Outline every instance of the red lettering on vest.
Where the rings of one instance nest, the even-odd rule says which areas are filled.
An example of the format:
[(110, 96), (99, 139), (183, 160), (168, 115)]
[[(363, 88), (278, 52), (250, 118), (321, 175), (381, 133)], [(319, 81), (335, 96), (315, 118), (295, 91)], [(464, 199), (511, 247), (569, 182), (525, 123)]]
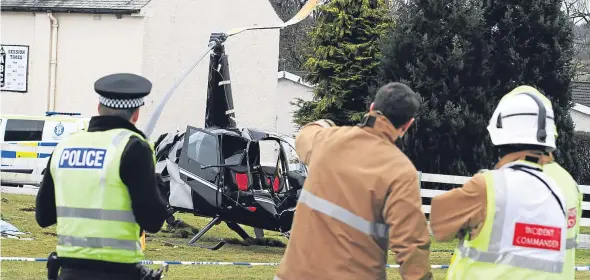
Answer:
[(567, 227), (568, 229), (573, 228), (576, 224), (577, 210), (576, 208), (572, 208), (568, 210), (568, 214)]
[(557, 227), (552, 227), (532, 224), (516, 223), (513, 240), (513, 245), (516, 246), (542, 249), (559, 251), (561, 247), (561, 229)]

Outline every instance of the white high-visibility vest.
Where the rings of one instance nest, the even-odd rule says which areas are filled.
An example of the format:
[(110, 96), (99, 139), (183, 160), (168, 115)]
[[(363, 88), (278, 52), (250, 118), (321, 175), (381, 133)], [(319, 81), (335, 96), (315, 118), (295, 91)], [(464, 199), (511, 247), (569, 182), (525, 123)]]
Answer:
[(460, 242), (448, 272), (448, 279), (557, 279), (561, 279), (565, 255), (567, 224), (565, 210), (566, 204), (561, 191), (554, 180), (544, 174), (540, 166), (524, 161), (517, 161), (506, 165), (499, 169), (485, 172), (487, 195), (487, 213), (483, 228), (476, 238)]

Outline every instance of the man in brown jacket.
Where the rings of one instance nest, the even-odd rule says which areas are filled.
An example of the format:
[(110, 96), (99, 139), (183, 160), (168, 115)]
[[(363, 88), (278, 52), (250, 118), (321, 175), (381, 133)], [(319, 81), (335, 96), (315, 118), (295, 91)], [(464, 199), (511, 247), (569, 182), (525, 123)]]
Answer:
[(401, 265), (399, 271), (404, 280), (432, 279), (429, 257), (430, 239), (425, 217), (421, 209), (421, 199), (417, 171), (411, 162), (397, 147), (394, 143), (398, 138), (404, 135), (412, 123), (420, 105), (419, 96), (405, 85), (400, 83), (390, 83), (379, 89), (370, 110), (359, 125), (337, 127), (330, 120), (319, 120), (303, 127), (296, 139), (296, 150), (300, 159), (309, 166), (309, 174), (299, 199), (288, 246), (275, 277), (280, 280), (309, 279), (386, 279), (386, 268), (388, 248), (396, 254), (396, 262)]

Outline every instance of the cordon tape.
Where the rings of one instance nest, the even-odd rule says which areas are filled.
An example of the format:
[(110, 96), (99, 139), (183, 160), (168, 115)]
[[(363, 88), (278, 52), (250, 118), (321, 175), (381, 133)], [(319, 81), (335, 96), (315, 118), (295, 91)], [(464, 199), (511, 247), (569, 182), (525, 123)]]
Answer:
[[(140, 263), (146, 265), (161, 265), (165, 264), (172, 265), (208, 265), (231, 266), (278, 266), (280, 263), (262, 263), (240, 262), (210, 262), (188, 261), (163, 261), (145, 260)], [(0, 262), (4, 261), (25, 262), (46, 262), (48, 258), (34, 258), (12, 257), (0, 257)], [(576, 266), (575, 269), (577, 271), (590, 271), (590, 264), (585, 266)], [(450, 265), (431, 265), (431, 269), (448, 269)], [(399, 265), (393, 265), (387, 264), (385, 268), (399, 268)]]
[[(140, 264), (147, 265), (160, 265), (164, 264), (175, 265), (208, 265), (231, 266), (278, 266), (280, 263), (262, 263), (240, 262), (210, 262), (188, 261), (163, 261), (143, 260)], [(25, 262), (46, 262), (48, 258), (33, 258), (11, 257), (0, 257), (0, 262), (4, 261)], [(433, 265), (430, 267), (437, 269), (444, 269), (448, 268), (448, 265)], [(399, 265), (389, 265), (389, 264), (385, 266), (388, 268), (399, 268)]]

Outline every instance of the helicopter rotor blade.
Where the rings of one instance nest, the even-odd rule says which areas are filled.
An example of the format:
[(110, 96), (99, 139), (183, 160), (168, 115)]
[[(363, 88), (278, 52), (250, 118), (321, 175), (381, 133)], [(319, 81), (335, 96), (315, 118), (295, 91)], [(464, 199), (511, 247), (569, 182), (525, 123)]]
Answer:
[[(165, 95), (160, 102), (154, 111), (144, 130), (146, 137), (150, 137), (161, 114), (166, 104), (178, 87), (202, 60), (215, 46), (215, 42), (211, 41), (205, 53), (189, 68)], [(298, 23), (310, 15), (313, 10), (318, 4), (319, 0), (308, 0), (306, 3), (294, 17), (284, 23), (272, 26), (254, 26), (243, 28), (236, 28), (232, 29), (226, 33), (228, 37), (235, 35), (247, 30), (268, 29), (274, 29), (283, 28)]]
[(299, 11), (295, 16), (286, 22), (277, 25), (267, 26), (254, 26), (242, 28), (236, 28), (232, 29), (227, 32), (228, 37), (238, 34), (244, 31), (251, 30), (270, 29), (274, 29), (283, 28), (297, 23), (301, 21), (310, 15), (313, 10), (318, 4), (319, 0), (308, 0), (306, 3)]
[(203, 54), (181, 77), (166, 94), (162, 99), (153, 113), (144, 130), (146, 137), (148, 138), (150, 137), (161, 114), (167, 102), (179, 86), (186, 78), (192, 71), (202, 60), (213, 48), (215, 44), (211, 42), (206, 50)]

